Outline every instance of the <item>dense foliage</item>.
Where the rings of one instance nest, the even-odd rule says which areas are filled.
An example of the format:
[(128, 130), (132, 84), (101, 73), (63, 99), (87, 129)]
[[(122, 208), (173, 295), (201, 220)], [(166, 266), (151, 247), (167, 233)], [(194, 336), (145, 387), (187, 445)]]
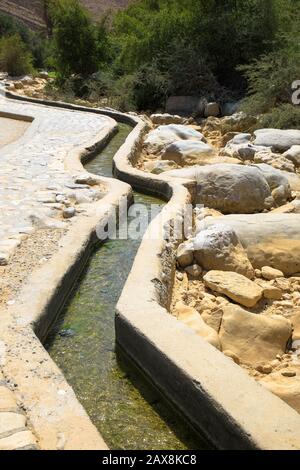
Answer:
[(0, 69), (6, 71), (12, 76), (19, 76), (33, 72), (32, 60), (33, 61), (31, 53), (28, 50), (25, 44), (17, 33), (13, 35), (7, 36), (0, 39)]
[(48, 43), (46, 39), (43, 34), (31, 31), (29, 28), (22, 23), (5, 14), (0, 14), (0, 38), (18, 35), (26, 47), (27, 51), (31, 53), (33, 60), (33, 66), (37, 68), (44, 68), (48, 54)]

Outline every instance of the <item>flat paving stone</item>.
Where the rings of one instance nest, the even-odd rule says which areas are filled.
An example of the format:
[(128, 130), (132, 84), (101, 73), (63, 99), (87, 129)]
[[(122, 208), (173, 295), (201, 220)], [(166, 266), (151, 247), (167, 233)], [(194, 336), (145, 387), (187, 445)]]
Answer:
[(18, 432), (10, 436), (0, 439), (0, 451), (5, 450), (36, 450), (37, 448), (36, 441), (33, 435), (30, 431), (26, 430), (24, 431)]
[(12, 434), (16, 432), (18, 432), (25, 429), (26, 423), (26, 417), (23, 415), (18, 413), (10, 412), (3, 412), (1, 413), (0, 414), (0, 438), (7, 437)]

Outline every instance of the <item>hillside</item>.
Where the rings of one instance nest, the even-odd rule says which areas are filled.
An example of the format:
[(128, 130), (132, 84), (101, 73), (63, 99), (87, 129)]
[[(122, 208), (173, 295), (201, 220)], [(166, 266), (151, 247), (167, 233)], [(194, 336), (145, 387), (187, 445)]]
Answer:
[[(43, 0), (0, 0), (0, 11), (11, 15), (20, 20), (21, 20), (34, 29), (46, 29), (44, 5)], [(104, 12), (110, 9), (114, 9), (123, 8), (127, 6), (130, 0), (80, 0), (90, 11), (95, 19), (96, 18), (100, 17)]]

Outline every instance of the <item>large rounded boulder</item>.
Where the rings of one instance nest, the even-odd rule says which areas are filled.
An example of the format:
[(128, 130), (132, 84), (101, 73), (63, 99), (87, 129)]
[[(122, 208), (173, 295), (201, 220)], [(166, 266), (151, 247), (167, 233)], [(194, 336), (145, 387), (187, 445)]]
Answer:
[(197, 166), (189, 169), (178, 170), (174, 170), (164, 173), (168, 176), (195, 180), (197, 184), (197, 190), (196, 203), (218, 210), (225, 214), (236, 213), (251, 213), (260, 212), (267, 208), (267, 201), (271, 199), (271, 190), (262, 172), (256, 167), (233, 164), (214, 164), (201, 167)]
[(201, 141), (189, 140), (183, 140), (174, 142), (166, 147), (165, 151), (162, 156), (162, 160), (169, 160), (173, 161), (182, 166), (190, 164), (194, 164), (202, 161), (203, 159), (206, 163), (214, 154), (214, 149), (209, 145)]
[(269, 147), (275, 152), (284, 152), (288, 150), (292, 147), (296, 145), (300, 145), (300, 130), (296, 130), (292, 129), (291, 130), (271, 129), (260, 129), (255, 132), (255, 138), (254, 144), (260, 146)]
[(150, 132), (147, 136), (144, 142), (144, 147), (146, 151), (150, 154), (159, 154), (163, 152), (167, 146), (177, 141), (184, 140), (192, 140), (200, 142), (204, 140), (204, 135), (192, 128), (184, 125), (171, 124), (169, 125), (162, 125), (155, 129)]
[[(212, 270), (233, 271), (243, 275), (250, 279), (254, 277), (254, 270), (247, 256), (247, 254), (240, 242), (235, 232), (229, 227), (223, 224), (215, 223), (206, 230), (200, 231), (195, 238), (188, 242), (185, 248), (185, 254), (194, 252), (194, 257), (198, 264), (207, 271)], [(189, 248), (189, 252), (187, 253), (187, 248)]]
[(246, 166), (218, 164), (199, 168), (196, 173), (197, 191), (196, 203), (218, 210), (225, 214), (234, 213), (251, 213), (263, 211), (265, 207), (266, 200), (271, 197), (270, 187), (261, 172), (256, 168)]

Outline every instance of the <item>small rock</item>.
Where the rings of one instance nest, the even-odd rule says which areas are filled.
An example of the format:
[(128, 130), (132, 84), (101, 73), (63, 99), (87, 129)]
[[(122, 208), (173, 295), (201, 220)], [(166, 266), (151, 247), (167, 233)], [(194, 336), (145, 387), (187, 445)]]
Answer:
[(231, 359), (238, 365), (240, 364), (240, 362), (239, 358), (236, 354), (229, 350), (225, 350), (224, 352), (223, 350), (223, 354)]
[(75, 216), (76, 212), (76, 209), (73, 207), (66, 207), (63, 211), (63, 216), (65, 219), (69, 219)]
[(75, 184), (81, 184), (91, 186), (97, 185), (99, 183), (98, 178), (88, 173), (84, 173), (75, 177)]
[(257, 269), (255, 269), (255, 277), (260, 278), (262, 277), (262, 273), (261, 270)]
[(177, 273), (177, 275), (176, 276), (179, 281), (183, 281), (184, 277), (182, 273)]
[(263, 288), (263, 294), (265, 299), (270, 300), (281, 300), (282, 298), (282, 290), (274, 286), (268, 285), (264, 287)]
[(255, 283), (244, 276), (234, 272), (216, 271), (209, 271), (204, 277), (205, 285), (213, 291), (223, 294), (238, 303), (248, 308), (254, 307), (261, 298), (262, 298), (263, 292), (262, 288)]
[(189, 275), (195, 278), (199, 278), (200, 277), (202, 273), (202, 268), (197, 264), (195, 264), (191, 266), (188, 266), (185, 270)]
[(154, 174), (158, 175), (165, 172), (178, 167), (174, 161), (169, 161), (165, 160), (166, 161), (152, 161), (146, 162), (144, 166), (146, 170)]
[(194, 253), (193, 252), (193, 248), (190, 243), (186, 242), (182, 244), (178, 247), (178, 248), (176, 256), (177, 257), (177, 261), (180, 267), (185, 268), (188, 266), (192, 265)]
[(66, 329), (64, 330), (63, 330), (58, 334), (62, 337), (74, 337), (75, 335), (75, 331), (71, 329)]
[(281, 372), (281, 375), (285, 377), (295, 377), (297, 375), (296, 371), (292, 370), (285, 370)]
[(269, 280), (274, 280), (279, 278), (283, 278), (284, 276), (283, 272), (279, 270), (275, 269), (271, 267), (266, 266), (262, 268), (262, 275), (264, 279)]
[(38, 74), (38, 76), (39, 78), (47, 80), (49, 77), (49, 76), (48, 72), (44, 71), (40, 71)]
[(272, 361), (271, 362), (270, 364), (273, 369), (277, 368), (280, 364), (280, 360), (278, 359), (276, 359)]
[(177, 319), (184, 323), (196, 332), (200, 336), (213, 346), (220, 350), (220, 343), (219, 338), (217, 332), (206, 324), (199, 313), (194, 308), (187, 306), (182, 302), (178, 302), (175, 307), (175, 311), (177, 314)]
[(149, 117), (155, 125), (160, 125), (179, 124), (184, 124), (186, 120), (186, 119), (182, 117), (177, 115), (173, 115), (166, 113), (162, 114), (153, 114)]

